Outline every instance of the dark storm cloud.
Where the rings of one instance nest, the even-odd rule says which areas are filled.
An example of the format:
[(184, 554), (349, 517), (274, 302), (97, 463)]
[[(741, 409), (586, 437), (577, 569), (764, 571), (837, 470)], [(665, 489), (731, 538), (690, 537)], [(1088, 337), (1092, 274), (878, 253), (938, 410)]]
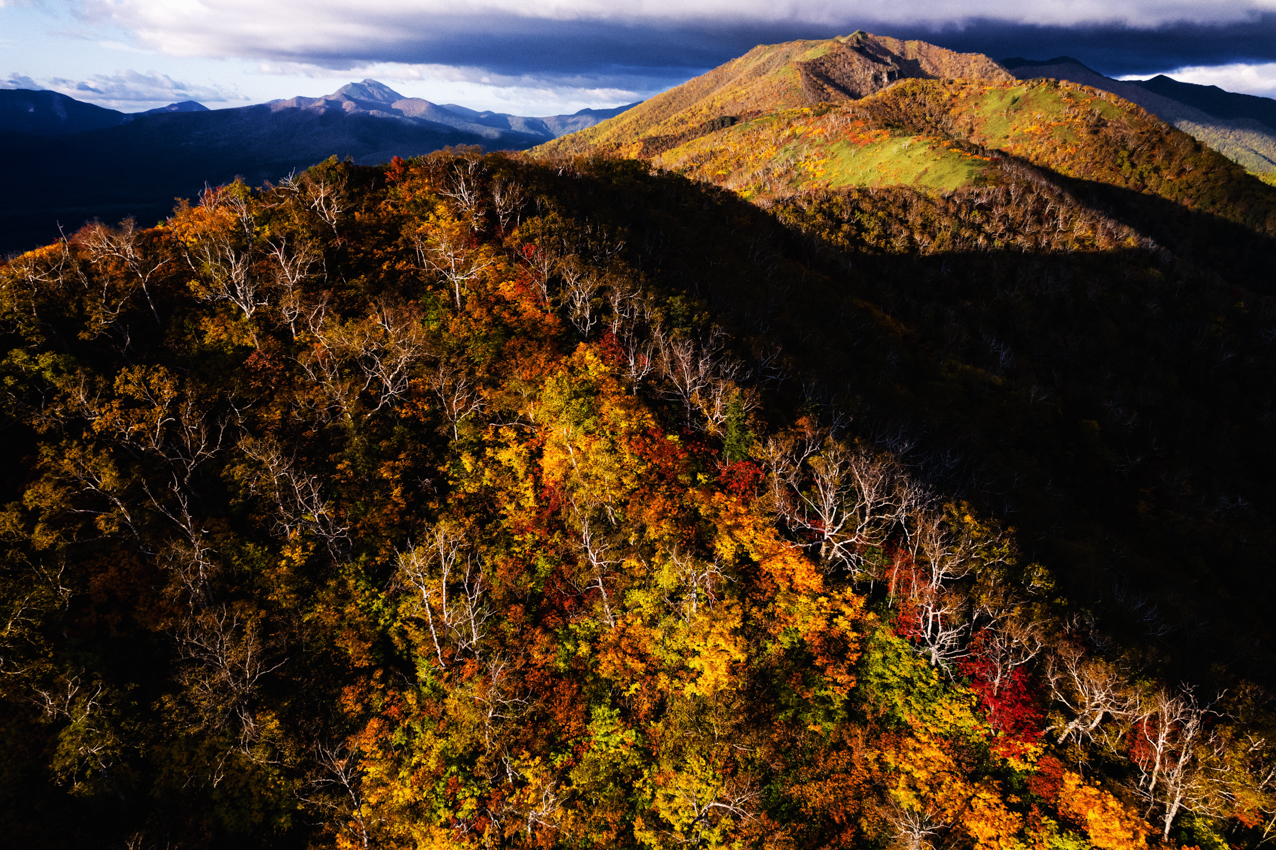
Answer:
[(507, 79), (572, 80), (577, 84), (655, 91), (746, 53), (752, 46), (801, 38), (822, 39), (859, 29), (905, 38), (919, 38), (960, 51), (1040, 59), (1068, 54), (1109, 75), (1149, 74), (1182, 66), (1276, 62), (1276, 0), (1067, 0), (1022, 0), (1012, 5), (1000, 0), (911, 0), (889, 4), (854, 0), (648, 0), (630, 7), (603, 0), (332, 0), (192, 0), (177, 6), (166, 0), (82, 0), (84, 20), (119, 28), (143, 46), (176, 56), (232, 56), (337, 69), (354, 68), (377, 62), (453, 68)]
[[(1117, 25), (1036, 26), (983, 19), (936, 27), (849, 18), (843, 26), (802, 23), (739, 23), (732, 25), (682, 21), (675, 25), (656, 22), (631, 23), (583, 20), (512, 19), (490, 22), (480, 32), (469, 18), (433, 20), (429, 32), (378, 46), (375, 58), (380, 61), (462, 66), (507, 76), (586, 77), (599, 82), (632, 85), (640, 79), (647, 90), (674, 84), (745, 53), (754, 46), (802, 38), (819, 39), (863, 29), (879, 34), (920, 39), (963, 52), (980, 52), (997, 59), (1018, 56), (1037, 60), (1067, 54), (1110, 76), (1155, 73), (1184, 66), (1276, 61), (1276, 13), (1266, 13), (1249, 22), (1211, 26), (1192, 23), (1175, 23), (1148, 29)], [(356, 66), (370, 59), (366, 46), (352, 45), (353, 49), (315, 47), (304, 51), (270, 51), (274, 58), (309, 62), (336, 68)]]
[(1015, 57), (1046, 59), (1062, 55), (1070, 56), (1109, 76), (1151, 74), (1188, 65), (1210, 66), (1237, 63), (1262, 63), (1276, 61), (1276, 13), (1264, 13), (1247, 22), (1209, 26), (1192, 23), (1175, 23), (1152, 28), (1098, 25), (1036, 27), (986, 20), (968, 22), (962, 29), (946, 28), (935, 29), (896, 27), (898, 37), (922, 38), (957, 51), (986, 53), (996, 59)]

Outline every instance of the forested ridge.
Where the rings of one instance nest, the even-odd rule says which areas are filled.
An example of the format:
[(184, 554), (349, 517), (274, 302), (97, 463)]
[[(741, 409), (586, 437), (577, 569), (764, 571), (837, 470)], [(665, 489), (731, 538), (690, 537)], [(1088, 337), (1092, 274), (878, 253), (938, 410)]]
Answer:
[(1270, 660), (1260, 589), (1270, 580), (1270, 293), (1144, 236), (1138, 206), (1100, 210), (1076, 200), (1081, 190), (1025, 164), (1002, 184), (942, 196), (901, 189), (806, 195), (763, 210), (721, 190), (621, 160), (539, 161), (459, 151), (372, 168), (329, 162), (274, 188), (215, 188), (157, 229), (95, 226), (5, 264), (0, 281), (5, 422), (2, 691), (4, 835), (22, 846), (1069, 847), (1260, 846), (1276, 826)]

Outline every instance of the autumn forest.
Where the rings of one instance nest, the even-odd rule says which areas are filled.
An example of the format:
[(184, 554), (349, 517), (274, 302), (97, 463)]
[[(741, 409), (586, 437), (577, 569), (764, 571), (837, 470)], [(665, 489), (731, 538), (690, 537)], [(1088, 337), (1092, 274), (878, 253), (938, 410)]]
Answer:
[[(1258, 847), (1276, 839), (1276, 660), (1269, 616), (1276, 537), (1273, 252), (1276, 192), (1177, 132), (1119, 117), (1055, 126), (1075, 135), (1075, 151), (1008, 129), (996, 153), (966, 84), (908, 81), (847, 105), (822, 88), (820, 106), (788, 105), (782, 152), (733, 185), (705, 140), (749, 132), (749, 120), (694, 120), (663, 146), (504, 154), (457, 148), (371, 167), (333, 159), (273, 185), (212, 187), (157, 227), (97, 224), (0, 265), (0, 399), (6, 451), (0, 461), (0, 829), (13, 846), (166, 848), (1063, 848)], [(817, 124), (870, 146), (890, 137), (950, 139), (925, 149), (974, 163), (954, 185), (811, 182), (822, 148), (784, 147)], [(1041, 86), (1014, 95), (1091, 116), (1090, 94)]]

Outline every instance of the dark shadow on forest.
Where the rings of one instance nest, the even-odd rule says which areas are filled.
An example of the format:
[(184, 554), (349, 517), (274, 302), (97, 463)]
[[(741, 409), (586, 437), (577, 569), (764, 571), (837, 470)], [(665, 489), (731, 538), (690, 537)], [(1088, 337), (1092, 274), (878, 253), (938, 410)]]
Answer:
[(582, 211), (628, 229), (632, 262), (670, 293), (684, 289), (704, 302), (711, 317), (761, 351), (778, 342), (790, 366), (788, 377), (771, 383), (777, 410), (851, 413), (845, 432), (900, 452), (944, 499), (962, 499), (994, 513), (1017, 530), (1024, 556), (1050, 566), (1075, 612), (1093, 611), (1127, 645), (1143, 647), (1147, 661), (1172, 675), (1207, 681), (1218, 664), (1267, 685), (1276, 684), (1276, 656), (1267, 608), (1276, 586), (1271, 553), (1276, 551), (1275, 365), (1268, 339), (1276, 322), (1269, 275), (1261, 276), (1276, 243), (1239, 225), (1131, 192), (1072, 180), (1069, 191), (1153, 238), (1160, 247), (1086, 252), (963, 251), (925, 255), (844, 252), (817, 235), (786, 230), (770, 214), (727, 193), (687, 182), (680, 191), (644, 198), (637, 184), (618, 181), (583, 187)]

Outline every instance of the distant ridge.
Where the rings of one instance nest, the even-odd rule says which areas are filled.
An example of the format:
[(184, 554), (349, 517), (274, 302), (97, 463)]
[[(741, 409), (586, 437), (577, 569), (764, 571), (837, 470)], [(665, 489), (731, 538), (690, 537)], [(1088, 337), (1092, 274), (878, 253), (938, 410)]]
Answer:
[(1276, 101), (1270, 98), (1226, 91), (1216, 86), (1207, 86), (1181, 82), (1164, 75), (1157, 75), (1149, 80), (1131, 82), (1154, 93), (1200, 109), (1216, 117), (1232, 120), (1243, 119), (1257, 120), (1276, 130)]
[(190, 100), (130, 115), (80, 102), (53, 91), (0, 90), (0, 157), (19, 164), (0, 184), (0, 253), (27, 250), (74, 231), (95, 217), (112, 223), (130, 215), (147, 225), (169, 214), (176, 198), (194, 198), (206, 186), (227, 183), (239, 176), (254, 185), (276, 180), (334, 156), (369, 165), (424, 154), (449, 146), (477, 145), (489, 150), (521, 150), (596, 123), (627, 109), (583, 110), (571, 115), (528, 117), (440, 106), (420, 98), (407, 98), (381, 82), (369, 79), (349, 84), (322, 98), (299, 97), (250, 106), (212, 110)]
[(298, 97), (267, 103), (272, 110), (297, 109), (319, 112), (339, 111), (348, 115), (364, 115), (419, 123), (428, 122), (449, 127), (513, 148), (527, 147), (595, 124), (631, 108), (632, 104), (608, 110), (582, 110), (572, 115), (530, 117), (485, 111), (481, 112), (455, 105), (439, 105), (424, 99), (404, 96), (383, 83), (369, 78), (360, 82), (347, 84), (332, 94), (316, 98)]
[(126, 117), (124, 113), (79, 101), (54, 91), (17, 89), (2, 89), (0, 93), (0, 130), (36, 136), (61, 136), (90, 131), (119, 125)]
[(1227, 92), (1215, 86), (1204, 86), (1180, 82), (1163, 75), (1147, 80), (1120, 81), (1110, 78), (1090, 68), (1075, 58), (1060, 56), (1047, 60), (1030, 60), (1019, 57), (1002, 60), (1002, 65), (1020, 79), (1047, 78), (1066, 80), (1113, 93), (1145, 109), (1164, 121), (1186, 132), (1254, 172), (1276, 172), (1276, 99)]
[(205, 112), (210, 111), (207, 107), (202, 104), (195, 101), (182, 101), (145, 111), (138, 114), (145, 115), (180, 112)]

